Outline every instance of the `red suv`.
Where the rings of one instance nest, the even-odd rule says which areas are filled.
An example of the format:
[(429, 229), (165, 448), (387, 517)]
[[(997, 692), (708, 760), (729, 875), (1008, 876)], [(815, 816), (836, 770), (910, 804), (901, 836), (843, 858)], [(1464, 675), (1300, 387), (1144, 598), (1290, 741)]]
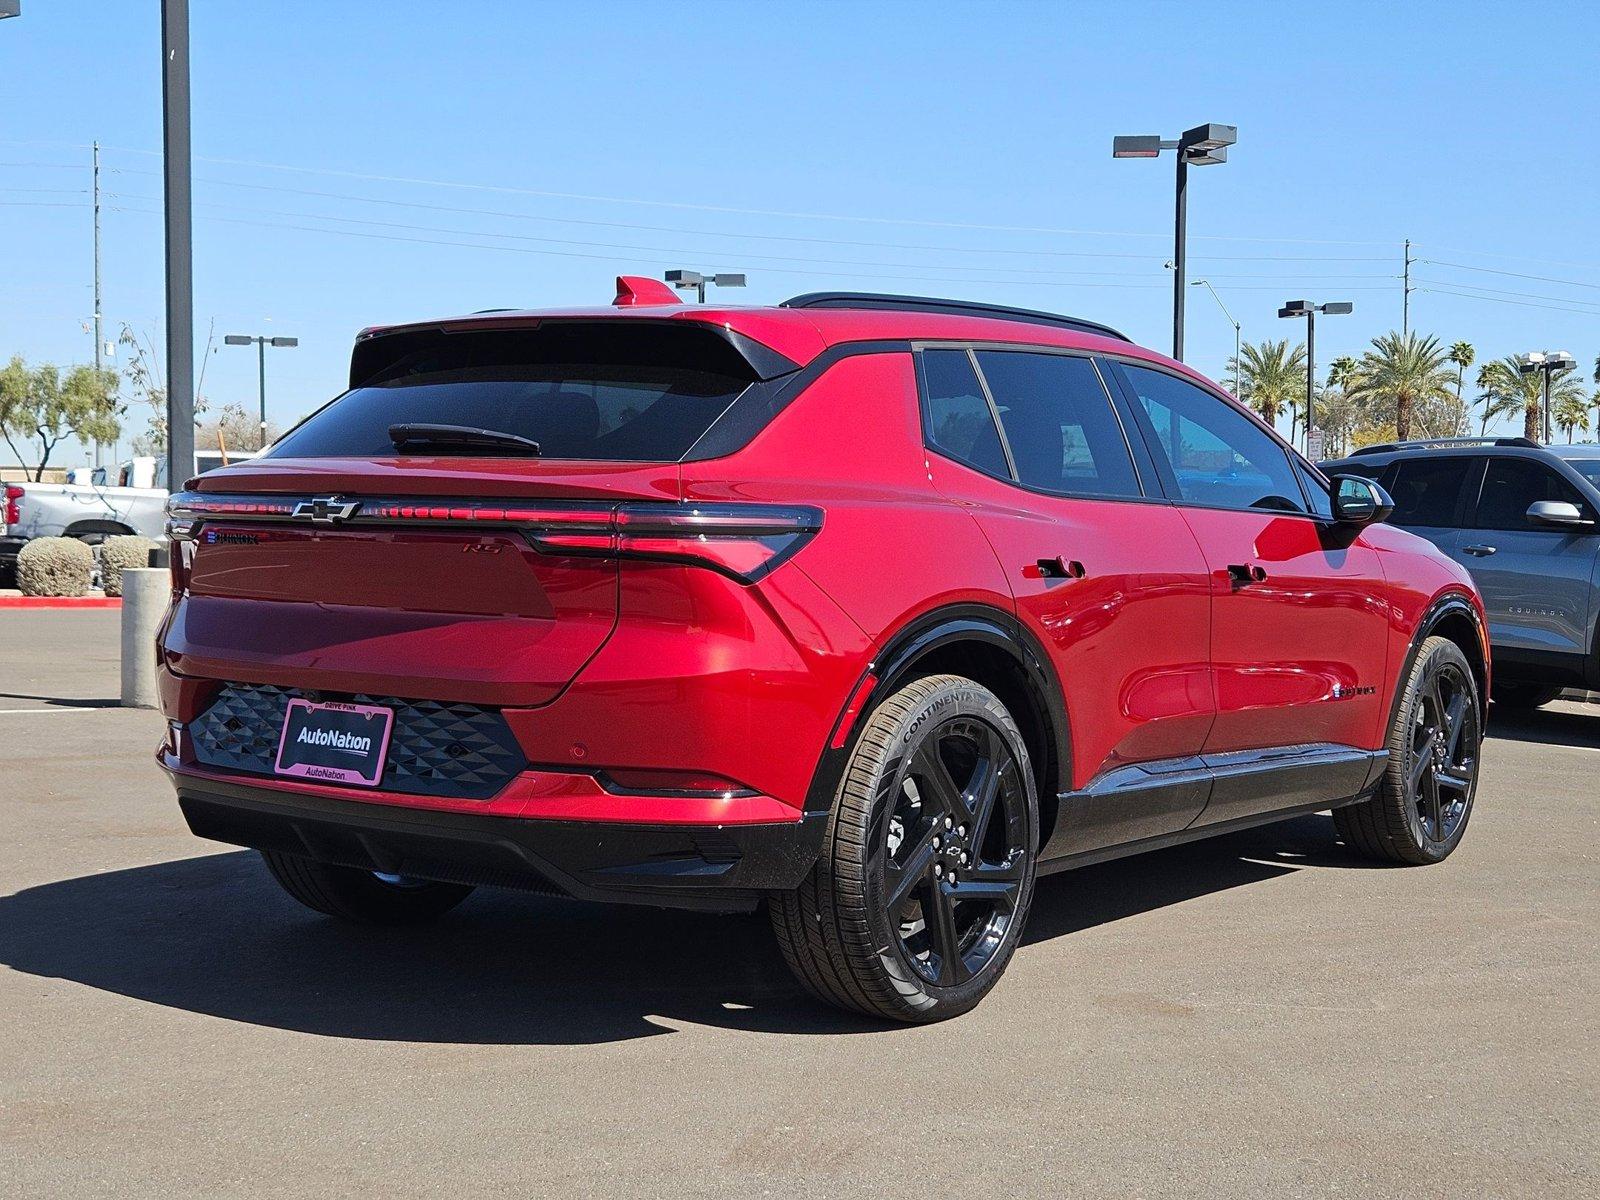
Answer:
[(1330, 807), (1346, 844), (1379, 860), (1434, 863), (1459, 843), (1473, 804), (1489, 667), (1482, 609), (1467, 573), (1425, 541), (1380, 522), (1391, 502), (1370, 480), (1322, 476), (1244, 408), (1196, 373), (1090, 321), (991, 306), (896, 296), (814, 293), (768, 309), (684, 306), (659, 282), (624, 278), (612, 308), (496, 313), (363, 331), (354, 348), (349, 389), (255, 460), (202, 476), (170, 502), (175, 598), (159, 644), (169, 738), (159, 754), (195, 834), (259, 849), (283, 888), (312, 909), (349, 919), (400, 924), (439, 916), (482, 883), (599, 900), (716, 910), (767, 908), (784, 955), (803, 984), (822, 999), (883, 1017), (925, 1022), (968, 1010), (996, 983), (1018, 942), (1038, 875)]

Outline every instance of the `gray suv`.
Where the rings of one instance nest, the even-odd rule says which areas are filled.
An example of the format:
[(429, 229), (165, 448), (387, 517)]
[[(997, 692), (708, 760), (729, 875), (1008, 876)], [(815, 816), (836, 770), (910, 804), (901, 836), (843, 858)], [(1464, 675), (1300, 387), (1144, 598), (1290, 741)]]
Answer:
[(1600, 446), (1541, 446), (1522, 437), (1395, 443), (1366, 447), (1345, 459), (1322, 464), (1324, 472), (1361, 475), (1379, 482), (1396, 501), (1390, 521), (1431, 541), (1470, 571), (1482, 594), (1489, 618), (1494, 665), (1493, 699), (1508, 707), (1538, 707), (1568, 687), (1600, 690), (1600, 655), (1595, 632), (1600, 615)]

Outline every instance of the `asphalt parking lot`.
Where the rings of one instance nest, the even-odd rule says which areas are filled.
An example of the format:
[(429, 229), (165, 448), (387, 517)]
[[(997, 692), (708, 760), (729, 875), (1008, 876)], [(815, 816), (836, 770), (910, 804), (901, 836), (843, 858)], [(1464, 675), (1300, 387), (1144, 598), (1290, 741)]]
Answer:
[(1591, 1196), (1600, 1192), (1599, 952), (1600, 708), (1564, 703), (1529, 718), (1494, 717), (1476, 812), (1462, 849), (1439, 868), (1374, 869), (1344, 853), (1325, 815), (1052, 878), (1040, 887), (1029, 935), (999, 989), (972, 1015), (934, 1028), (883, 1028), (813, 1006), (789, 980), (761, 919), (659, 913), (481, 892), (435, 926), (412, 932), (349, 930), (301, 909), (279, 892), (253, 855), (191, 838), (151, 757), (160, 717), (117, 708), (117, 612), (0, 612), (0, 1179), (11, 1196), (249, 1195), (728, 1196), (1148, 1195)]

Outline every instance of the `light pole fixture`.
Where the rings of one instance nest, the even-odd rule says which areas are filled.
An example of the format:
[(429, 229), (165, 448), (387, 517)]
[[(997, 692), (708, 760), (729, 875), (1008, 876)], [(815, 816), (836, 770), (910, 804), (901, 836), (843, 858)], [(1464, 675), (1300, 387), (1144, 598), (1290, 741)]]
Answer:
[(665, 280), (679, 290), (696, 290), (698, 302), (704, 304), (706, 297), (706, 288), (708, 284), (720, 287), (746, 287), (746, 276), (742, 273), (728, 273), (706, 274), (694, 270), (668, 270), (665, 274)]
[(1519, 370), (1522, 375), (1542, 374), (1542, 427), (1543, 441), (1548, 445), (1552, 440), (1552, 415), (1550, 409), (1550, 388), (1552, 376), (1575, 368), (1577, 364), (1573, 355), (1566, 351), (1529, 352), (1518, 361)]
[(1190, 286), (1204, 286), (1212, 295), (1227, 320), (1232, 324), (1235, 331), (1235, 347), (1233, 381), (1233, 391), (1236, 398), (1240, 395), (1240, 381), (1241, 325), (1226, 308), (1216, 290), (1207, 279), (1193, 281)]
[(1316, 457), (1312, 451), (1312, 431), (1314, 427), (1314, 384), (1315, 374), (1314, 341), (1315, 316), (1319, 312), (1329, 315), (1345, 315), (1353, 312), (1353, 304), (1349, 302), (1329, 302), (1319, 305), (1306, 300), (1294, 300), (1287, 303), (1277, 311), (1280, 318), (1305, 318), (1307, 323), (1306, 409), (1305, 430), (1307, 457)]
[(1186, 199), (1188, 167), (1224, 163), (1227, 158), (1227, 147), (1236, 143), (1236, 126), (1210, 123), (1188, 130), (1176, 140), (1164, 140), (1158, 135), (1116, 136), (1113, 142), (1113, 158), (1156, 158), (1164, 149), (1177, 151), (1174, 254), (1173, 358), (1182, 361), (1184, 348), (1184, 311), (1186, 278)]
[(276, 337), (245, 335), (225, 335), (225, 345), (240, 346), (256, 345), (258, 349), (259, 415), (259, 439), (258, 450), (265, 450), (267, 443), (266, 393), (265, 382), (265, 350), (269, 345), (276, 348), (291, 348), (299, 346), (298, 339), (294, 337)]
[(0, 0), (0, 19), (19, 16), (21, 8), (21, 0)]

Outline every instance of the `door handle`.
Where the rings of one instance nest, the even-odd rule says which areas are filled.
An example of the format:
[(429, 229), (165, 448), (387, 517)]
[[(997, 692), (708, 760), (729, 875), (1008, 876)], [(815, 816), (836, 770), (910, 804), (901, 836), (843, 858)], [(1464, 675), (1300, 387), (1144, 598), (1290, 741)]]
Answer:
[(1477, 544), (1463, 547), (1463, 552), (1478, 557), (1486, 557), (1497, 553), (1497, 547), (1489, 545)]
[(1046, 578), (1060, 578), (1083, 579), (1087, 573), (1083, 564), (1077, 560), (1067, 560), (1061, 555), (1051, 558), (1040, 558), (1036, 563), (1040, 576)]
[(1243, 586), (1252, 583), (1264, 582), (1268, 578), (1266, 569), (1256, 564), (1229, 564), (1226, 569), (1230, 582), (1237, 586)]

